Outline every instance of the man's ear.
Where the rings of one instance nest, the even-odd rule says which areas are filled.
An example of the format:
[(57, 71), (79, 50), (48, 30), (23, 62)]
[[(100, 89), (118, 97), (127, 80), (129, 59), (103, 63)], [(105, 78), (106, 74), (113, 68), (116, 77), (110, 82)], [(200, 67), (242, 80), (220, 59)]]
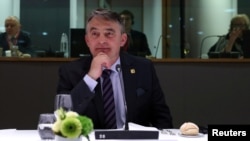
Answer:
[(128, 38), (126, 33), (123, 33), (122, 35), (121, 42), (120, 46), (124, 46), (127, 41), (127, 37)]
[(89, 40), (86, 34), (85, 33), (84, 39), (87, 45), (88, 48), (89, 46)]

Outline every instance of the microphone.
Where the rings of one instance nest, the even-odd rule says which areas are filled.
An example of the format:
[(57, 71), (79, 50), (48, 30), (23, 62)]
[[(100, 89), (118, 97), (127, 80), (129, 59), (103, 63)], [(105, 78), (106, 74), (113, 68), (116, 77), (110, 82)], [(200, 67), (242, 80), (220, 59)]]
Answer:
[(157, 56), (159, 45), (160, 41), (162, 37), (162, 36), (161, 34), (158, 40), (157, 47), (156, 45), (155, 57), (154, 55), (155, 59)]
[(151, 131), (145, 130), (147, 131), (141, 130), (129, 130), (128, 119), (127, 109), (127, 105), (125, 95), (124, 84), (122, 80), (122, 71), (121, 66), (122, 65), (118, 64), (116, 66), (116, 71), (117, 71), (119, 75), (120, 83), (122, 91), (122, 95), (124, 100), (125, 116), (125, 130), (95, 130), (95, 139), (102, 140), (123, 139), (121, 140), (128, 139), (158, 139), (159, 137), (159, 131)]
[(200, 58), (202, 58), (202, 51), (203, 45), (205, 40), (212, 37), (219, 37), (217, 38), (225, 37), (225, 35), (211, 35), (204, 37), (201, 42), (200, 51)]
[(129, 130), (128, 121), (127, 106), (125, 94), (124, 84), (122, 80), (122, 75), (121, 71), (122, 73), (121, 66), (122, 65), (118, 64), (116, 66), (116, 70), (118, 73), (121, 87), (124, 104), (125, 112), (125, 130)]

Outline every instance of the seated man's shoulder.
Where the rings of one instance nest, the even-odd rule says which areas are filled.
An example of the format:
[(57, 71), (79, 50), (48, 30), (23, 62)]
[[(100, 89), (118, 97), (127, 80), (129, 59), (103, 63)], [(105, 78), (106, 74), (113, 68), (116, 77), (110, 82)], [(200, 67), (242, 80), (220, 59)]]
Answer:
[(141, 36), (145, 36), (145, 34), (143, 32), (135, 30), (131, 30), (131, 34), (134, 35)]
[(20, 31), (20, 35), (21, 34), (25, 36), (30, 36), (30, 32), (26, 31)]
[(1, 34), (0, 32), (0, 36), (1, 38), (6, 36), (6, 32), (2, 32)]
[(2, 46), (3, 42), (7, 42), (6, 37), (6, 32), (2, 32), (4, 33), (0, 33), (0, 44), (1, 42), (0, 46), (1, 44)]

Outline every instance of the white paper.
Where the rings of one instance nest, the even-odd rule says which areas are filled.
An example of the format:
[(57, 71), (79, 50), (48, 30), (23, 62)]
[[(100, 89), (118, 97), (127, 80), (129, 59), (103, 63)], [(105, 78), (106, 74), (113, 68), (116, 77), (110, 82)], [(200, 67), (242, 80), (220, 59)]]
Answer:
[(159, 131), (157, 128), (153, 127), (144, 126), (134, 123), (130, 122), (128, 123), (129, 127), (129, 130), (143, 130), (146, 131), (144, 130), (153, 131)]

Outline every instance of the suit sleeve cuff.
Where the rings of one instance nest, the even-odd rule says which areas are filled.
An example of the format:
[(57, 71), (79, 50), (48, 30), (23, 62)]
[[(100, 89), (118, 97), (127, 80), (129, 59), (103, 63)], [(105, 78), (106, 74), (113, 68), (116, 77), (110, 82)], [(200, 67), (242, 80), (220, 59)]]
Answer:
[(91, 92), (94, 92), (95, 87), (96, 87), (98, 82), (90, 77), (90, 76), (86, 74), (83, 79), (84, 82), (85, 80), (85, 82), (89, 88)]

